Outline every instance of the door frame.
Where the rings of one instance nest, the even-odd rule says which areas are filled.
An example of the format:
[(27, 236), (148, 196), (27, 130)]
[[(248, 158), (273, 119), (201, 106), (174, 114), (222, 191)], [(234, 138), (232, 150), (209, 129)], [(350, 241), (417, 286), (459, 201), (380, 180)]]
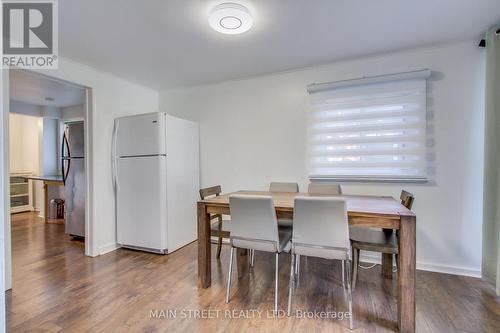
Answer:
[[(11, 235), (10, 204), (8, 192), (10, 180), (9, 173), (9, 100), (10, 96), (9, 89), (9, 78), (10, 70), (3, 68), (1, 77), (2, 85), (2, 105), (3, 113), (0, 122), (0, 138), (3, 138), (3, 147), (0, 147), (0, 156), (3, 164), (0, 168), (2, 172), (0, 183), (2, 190), (0, 194), (0, 199), (3, 205), (4, 212), (3, 219), (0, 219), (0, 227), (4, 234), (5, 246), (2, 250), (5, 254), (1, 257), (5, 260), (2, 278), (5, 277), (4, 286), (3, 290), (11, 289), (12, 285), (12, 268)], [(14, 69), (25, 71), (33, 75), (37, 75), (47, 79), (56, 81), (77, 87), (85, 90), (85, 102), (84, 109), (85, 125), (84, 129), (85, 139), (85, 175), (86, 185), (85, 208), (85, 255), (93, 257), (97, 255), (97, 251), (95, 230), (93, 214), (93, 185), (92, 181), (93, 169), (93, 139), (92, 141), (93, 123), (92, 110), (93, 102), (92, 87), (77, 83), (68, 81), (40, 72), (22, 69)]]
[(5, 290), (10, 289), (9, 283), (11, 278), (10, 253), (8, 258), (4, 250), (11, 248), (10, 237), (7, 240), (6, 235), (10, 233), (10, 202), (4, 199), (8, 189), (6, 181), (7, 177), (9, 160), (5, 158), (7, 153), (5, 149), (8, 148), (8, 142), (6, 143), (5, 138), (8, 137), (8, 131), (6, 131), (6, 123), (8, 120), (8, 112), (9, 103), (8, 99), (9, 93), (9, 85), (7, 84), (9, 76), (8, 70), (4, 69), (0, 69), (0, 140), (1, 138), (0, 147), (0, 289), (0, 332), (5, 332), (6, 328), (5, 295)]

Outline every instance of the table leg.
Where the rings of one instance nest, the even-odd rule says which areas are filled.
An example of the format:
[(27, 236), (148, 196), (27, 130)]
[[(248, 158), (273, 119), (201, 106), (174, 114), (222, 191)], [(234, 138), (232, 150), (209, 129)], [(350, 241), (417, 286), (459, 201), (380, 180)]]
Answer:
[(49, 208), (48, 191), (48, 184), (45, 182), (43, 182), (44, 198), (44, 222), (47, 223), (48, 223)]
[(197, 203), (198, 225), (198, 286), (202, 288), (206, 288), (210, 287), (211, 283), (211, 255), (210, 232), (210, 214), (206, 214), (206, 207), (204, 203)]
[(399, 331), (404, 333), (415, 332), (415, 317), (416, 313), (415, 302), (415, 284), (416, 262), (416, 217), (413, 215), (401, 216), (399, 239), (399, 256), (398, 279), (398, 323)]
[[(393, 273), (393, 255), (391, 254), (382, 253), (382, 273), (383, 277), (390, 279), (392, 279)], [(383, 229), (383, 232), (388, 236), (389, 236), (394, 232), (393, 229)]]
[(244, 276), (248, 271), (248, 265), (249, 267), (248, 258), (248, 254), (247, 256), (248, 250), (244, 249), (237, 248), (237, 254), (236, 259), (237, 257), (237, 262), (238, 278), (240, 278)]

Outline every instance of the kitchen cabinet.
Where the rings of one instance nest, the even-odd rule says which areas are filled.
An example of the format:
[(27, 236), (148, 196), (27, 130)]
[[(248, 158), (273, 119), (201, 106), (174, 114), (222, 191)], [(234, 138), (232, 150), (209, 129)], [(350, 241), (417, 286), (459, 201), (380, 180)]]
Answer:
[(33, 211), (32, 188), (31, 183), (26, 177), (33, 175), (30, 173), (17, 172), (19, 173), (10, 173), (10, 199), (11, 213), (16, 213), (28, 211)]

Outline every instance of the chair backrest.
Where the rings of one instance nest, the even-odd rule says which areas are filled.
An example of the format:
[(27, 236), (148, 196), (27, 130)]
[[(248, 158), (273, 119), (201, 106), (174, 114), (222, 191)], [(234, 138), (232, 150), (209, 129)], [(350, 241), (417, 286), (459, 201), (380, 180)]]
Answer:
[[(209, 197), (215, 196), (219, 196), (222, 193), (221, 186), (219, 185), (211, 187), (205, 188), (200, 189), (199, 191), (201, 199), (203, 200)], [(219, 231), (222, 227), (222, 223), (223, 219), (222, 214), (210, 214), (210, 220), (215, 220), (216, 218), (219, 222)]]
[(284, 182), (271, 182), (269, 187), (269, 191), (272, 192), (286, 192), (295, 193), (299, 192), (299, 188), (298, 183)]
[(341, 195), (342, 193), (341, 186), (338, 184), (333, 183), (329, 183), (311, 182), (308, 187), (308, 192), (312, 194), (316, 194), (335, 195)]
[(407, 208), (411, 210), (414, 201), (414, 197), (411, 193), (404, 190), (402, 190), (401, 193), (400, 198), (402, 206), (403, 205)]
[(279, 242), (278, 227), (276, 213), (274, 203), (272, 197), (268, 196), (246, 195), (235, 195), (229, 197), (231, 220), (231, 233), (230, 240), (232, 245), (236, 247), (253, 248), (248, 246), (248, 241), (261, 241), (269, 243), (273, 246), (269, 251), (278, 247)]
[(295, 197), (294, 204), (293, 229), (292, 243), (303, 244), (345, 249), (348, 250), (350, 246), (348, 221), (346, 205), (345, 199), (340, 197)]
[(201, 199), (203, 200), (208, 197), (213, 196), (217, 196), (221, 194), (222, 192), (221, 187), (222, 186), (218, 185), (216, 186), (205, 188), (200, 189), (199, 191)]

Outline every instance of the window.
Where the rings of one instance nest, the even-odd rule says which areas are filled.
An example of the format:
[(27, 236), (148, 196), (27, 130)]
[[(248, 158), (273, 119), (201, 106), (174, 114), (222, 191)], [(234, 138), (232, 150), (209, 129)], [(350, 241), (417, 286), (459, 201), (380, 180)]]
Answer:
[(323, 178), (365, 180), (425, 180), (427, 175), (426, 154), (426, 78), (430, 75), (430, 71), (422, 71), (333, 83), (309, 85), (308, 89), (311, 101), (311, 109), (309, 125), (309, 140), (308, 149), (310, 178)]

